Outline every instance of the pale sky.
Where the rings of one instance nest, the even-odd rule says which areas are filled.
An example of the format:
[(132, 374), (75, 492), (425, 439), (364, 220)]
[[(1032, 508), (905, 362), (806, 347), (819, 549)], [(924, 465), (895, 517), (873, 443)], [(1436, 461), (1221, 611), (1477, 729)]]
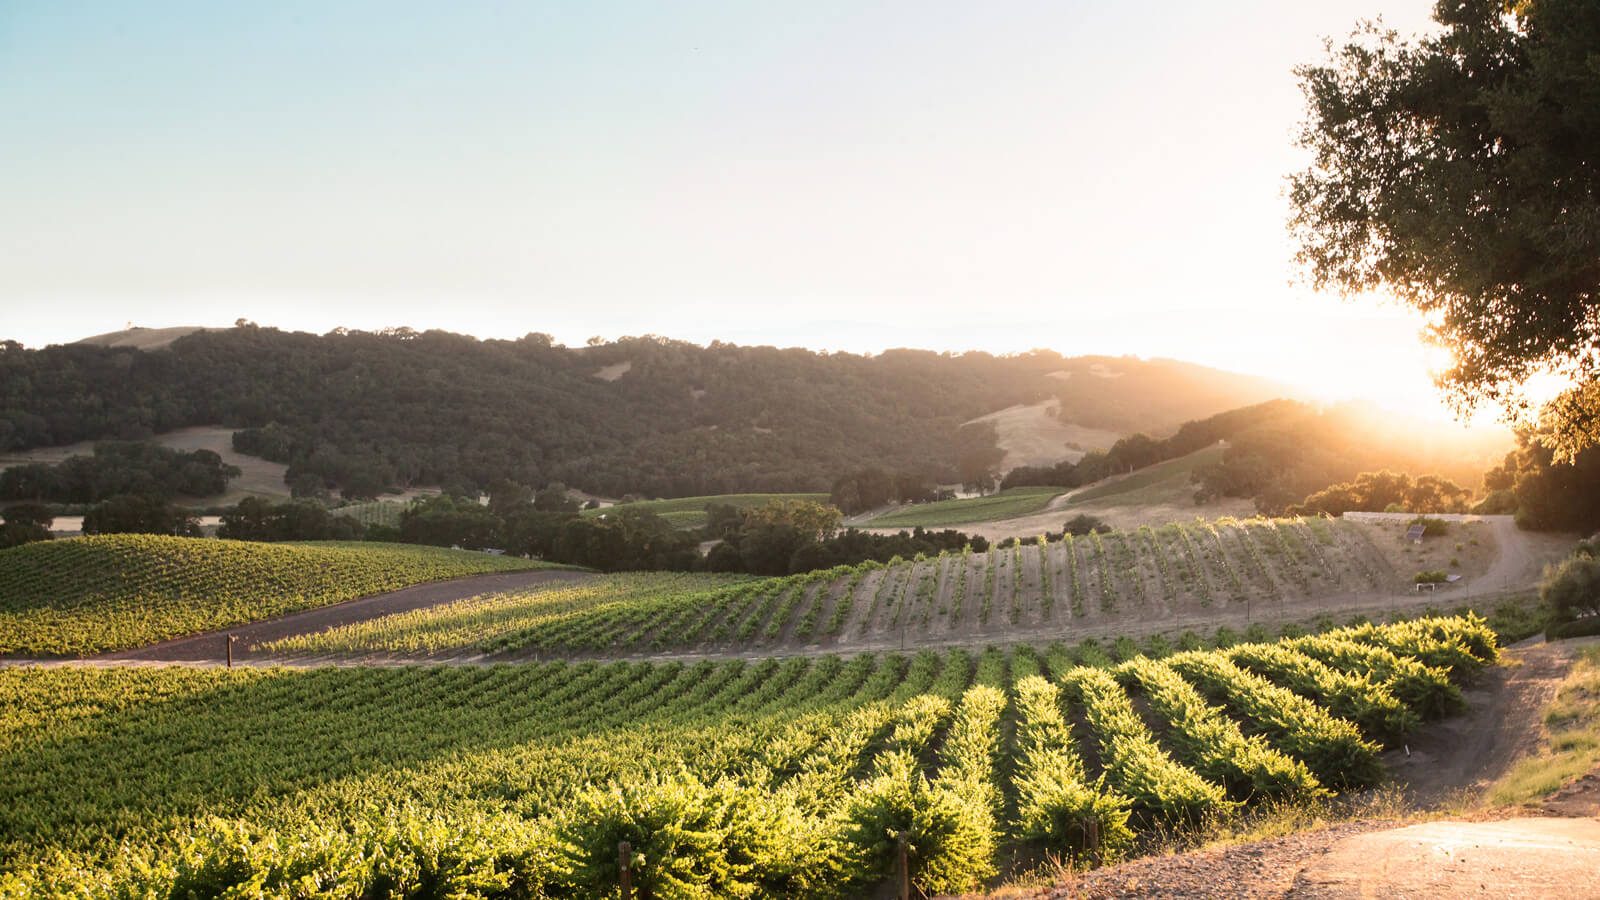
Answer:
[(1291, 67), (1320, 58), (1321, 42), (1376, 14), (1407, 33), (1427, 26), (1427, 1), (1321, 0), (1228, 3), (935, 2), (673, 3), (88, 2), (9, 0), (0, 4), (0, 334), (35, 347), (135, 325), (228, 324), (241, 317), (292, 330), (408, 325), (505, 338), (543, 330), (568, 343), (631, 334), (862, 351), (894, 346), (1168, 356), (1275, 377), (1329, 397), (1363, 396), (1401, 407), (1437, 409), (1415, 319), (1396, 308), (1319, 296), (1295, 284), (1283, 178), (1302, 164), (1291, 140), (1303, 106)]

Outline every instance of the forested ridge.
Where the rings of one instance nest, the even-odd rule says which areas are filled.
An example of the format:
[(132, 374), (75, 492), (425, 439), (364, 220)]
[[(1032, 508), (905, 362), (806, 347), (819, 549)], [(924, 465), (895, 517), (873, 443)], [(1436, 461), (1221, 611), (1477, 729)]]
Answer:
[[(583, 348), (565, 348), (536, 333), (515, 341), (485, 340), (438, 331), (296, 333), (248, 325), (191, 334), (155, 350), (75, 344), (32, 350), (10, 341), (0, 346), (0, 451), (97, 439), (136, 439), (186, 426), (219, 424), (238, 429), (237, 449), (290, 464), (289, 481), (372, 494), (386, 487), (423, 484), (485, 487), (497, 478), (537, 485), (557, 480), (596, 493), (670, 496), (770, 490), (825, 490), (840, 472), (869, 465), (954, 477), (953, 438), (961, 423), (1003, 407), (1057, 396), (1080, 424), (1161, 432), (1182, 421), (1269, 396), (1272, 386), (1260, 380), (1178, 363), (1110, 358), (1065, 358), (1048, 350), (1008, 356), (893, 350), (872, 356), (714, 343), (706, 347), (654, 337), (629, 338)], [(1118, 377), (1096, 377), (1089, 367), (1114, 368)], [(1140, 397), (1153, 400), (1148, 413), (1136, 414)]]

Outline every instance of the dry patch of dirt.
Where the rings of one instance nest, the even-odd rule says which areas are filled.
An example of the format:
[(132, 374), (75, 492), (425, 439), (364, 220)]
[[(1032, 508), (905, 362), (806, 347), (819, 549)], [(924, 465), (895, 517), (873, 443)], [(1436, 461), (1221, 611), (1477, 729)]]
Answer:
[(1048, 466), (1064, 460), (1075, 462), (1082, 458), (1087, 450), (1110, 448), (1122, 435), (1115, 432), (1064, 422), (1057, 417), (1060, 404), (1059, 398), (1038, 403), (1013, 406), (972, 420), (966, 424), (993, 422), (996, 427), (998, 445), (1005, 453), (1000, 467), (1003, 473), (1020, 466)]
[(1354, 822), (1236, 846), (1180, 854), (1150, 857), (1084, 873), (1054, 888), (1032, 895), (1053, 900), (1099, 900), (1103, 898), (1192, 898), (1196, 897), (1279, 898), (1288, 896), (1302, 867), (1323, 855), (1340, 840), (1388, 826), (1383, 822)]
[(159, 328), (133, 327), (124, 330), (83, 338), (75, 343), (115, 348), (132, 348), (149, 351), (167, 346), (179, 338), (198, 332), (226, 330), (196, 326), (176, 326)]
[(1440, 821), (1358, 835), (1338, 842), (1299, 873), (1288, 896), (1310, 900), (1382, 897), (1482, 897), (1513, 898), (1600, 897), (1600, 819), (1520, 818), (1487, 822)]
[(625, 361), (603, 367), (597, 370), (592, 376), (598, 379), (609, 382), (615, 382), (632, 369), (632, 361)]

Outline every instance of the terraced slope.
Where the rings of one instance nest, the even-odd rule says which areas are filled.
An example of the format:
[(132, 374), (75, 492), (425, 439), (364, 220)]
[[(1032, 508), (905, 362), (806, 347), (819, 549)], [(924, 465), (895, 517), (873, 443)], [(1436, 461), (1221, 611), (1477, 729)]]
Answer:
[(272, 544), (148, 535), (106, 535), (36, 543), (0, 551), (0, 655), (77, 655), (128, 648), (427, 582), (485, 573), (547, 568), (547, 564), (480, 553), (410, 545), (363, 543)]
[(512, 666), (221, 670), (60, 668), (0, 669), (0, 896), (282, 896), (316, 885), (323, 896), (554, 896), (614, 894), (619, 840), (631, 842), (634, 884), (655, 896), (687, 896), (691, 885), (717, 896), (869, 896), (896, 870), (895, 833), (915, 828), (910, 878), (925, 893), (962, 892), (986, 884), (1010, 858), (1041, 859), (1045, 853), (1108, 858), (1211, 817), (1229, 817), (1264, 798), (1307, 799), (1366, 786), (1380, 777), (1379, 748), (1460, 702), (1456, 683), (1497, 657), (1494, 636), (1479, 619), (1434, 619), (1334, 631), (1315, 638), (1087, 667), (1060, 647), (723, 661), (542, 663)]

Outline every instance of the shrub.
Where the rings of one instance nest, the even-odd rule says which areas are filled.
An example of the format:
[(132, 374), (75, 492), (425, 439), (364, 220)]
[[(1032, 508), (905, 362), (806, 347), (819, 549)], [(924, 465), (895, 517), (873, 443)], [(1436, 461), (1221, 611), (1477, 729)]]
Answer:
[(1550, 611), (1553, 621), (1558, 624), (1586, 617), (1600, 615), (1600, 560), (1584, 556), (1574, 556), (1553, 567), (1547, 569), (1539, 588), (1540, 599)]
[(1425, 516), (1417, 516), (1409, 521), (1407, 525), (1423, 525), (1425, 536), (1440, 536), (1448, 534), (1450, 530), (1450, 523), (1443, 519)]
[(1076, 536), (1081, 536), (1093, 533), (1107, 533), (1113, 530), (1111, 526), (1098, 517), (1086, 514), (1080, 514), (1064, 522), (1065, 533)]

